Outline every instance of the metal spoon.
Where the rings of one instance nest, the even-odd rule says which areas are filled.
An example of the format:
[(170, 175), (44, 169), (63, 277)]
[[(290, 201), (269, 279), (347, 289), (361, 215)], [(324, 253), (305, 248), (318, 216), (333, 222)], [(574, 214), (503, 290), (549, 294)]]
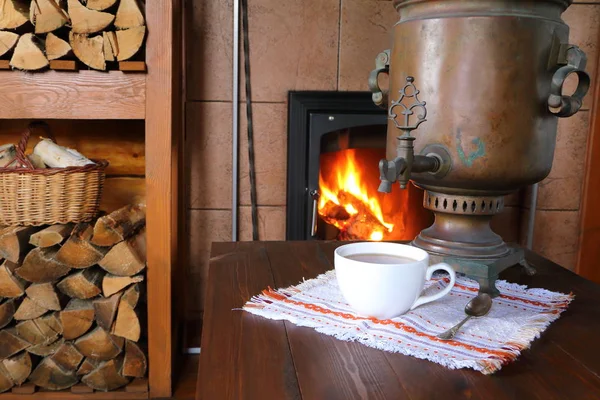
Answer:
[(444, 332), (439, 334), (437, 337), (443, 340), (451, 340), (462, 326), (464, 324), (472, 317), (481, 317), (487, 314), (490, 310), (492, 306), (492, 298), (488, 294), (484, 293), (480, 293), (475, 297), (466, 305), (465, 310), (467, 317), (465, 318), (455, 326)]

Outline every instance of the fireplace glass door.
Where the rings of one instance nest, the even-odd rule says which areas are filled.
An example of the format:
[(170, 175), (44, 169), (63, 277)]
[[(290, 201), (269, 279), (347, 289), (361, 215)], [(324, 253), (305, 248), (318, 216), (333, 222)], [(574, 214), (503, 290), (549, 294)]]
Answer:
[(420, 230), (430, 225), (433, 220), (431, 213), (422, 207), (423, 190), (411, 185), (404, 191), (396, 185), (390, 195), (377, 192), (379, 184), (378, 163), (380, 159), (385, 158), (386, 112), (373, 105), (369, 93), (355, 92), (290, 92), (288, 159), (287, 240), (321, 239), (334, 240), (412, 240)]

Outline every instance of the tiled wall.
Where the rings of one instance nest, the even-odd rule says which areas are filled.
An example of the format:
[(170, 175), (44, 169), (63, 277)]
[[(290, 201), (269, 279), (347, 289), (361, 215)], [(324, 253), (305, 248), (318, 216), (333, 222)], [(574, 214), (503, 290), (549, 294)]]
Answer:
[[(559, 128), (553, 167), (549, 177), (540, 183), (533, 246), (535, 251), (571, 270), (575, 269), (579, 242), (580, 208), (589, 128), (590, 108), (595, 95), (590, 88), (590, 93), (586, 96), (582, 110), (573, 117), (559, 120)], [(588, 54), (587, 70), (593, 81), (596, 77), (598, 54), (598, 42), (600, 31), (600, 0), (582, 2), (577, 1), (563, 14), (563, 18), (570, 27), (570, 42), (579, 46)], [(524, 210), (524, 217), (528, 217), (528, 210)], [(524, 204), (529, 204), (527, 197)]]
[[(287, 108), (287, 92), (291, 90), (367, 90), (367, 75), (374, 65), (375, 56), (390, 45), (389, 31), (398, 18), (391, 1), (379, 0), (249, 0), (250, 8), (249, 15), (256, 164), (261, 240), (285, 239), (285, 203)], [(187, 0), (187, 79), (186, 130), (189, 171), (189, 240), (190, 262), (188, 315), (192, 317), (201, 314), (203, 298), (203, 285), (206, 280), (210, 242), (229, 240), (231, 236), (231, 176), (232, 130), (231, 126), (232, 74), (232, 0)], [(556, 161), (550, 177), (542, 184), (536, 226), (535, 249), (566, 266), (573, 267), (576, 248), (583, 163), (588, 127), (588, 111), (561, 122)], [(600, 5), (584, 4), (573, 5), (564, 17), (572, 26), (572, 41), (588, 51), (588, 69), (595, 70)], [(248, 177), (245, 132), (246, 122), (244, 106), (241, 111), (240, 200), (240, 234), (243, 241), (251, 238)], [(519, 196), (513, 196), (503, 217), (495, 222), (495, 226), (509, 240), (519, 240), (519, 222), (524, 213)]]

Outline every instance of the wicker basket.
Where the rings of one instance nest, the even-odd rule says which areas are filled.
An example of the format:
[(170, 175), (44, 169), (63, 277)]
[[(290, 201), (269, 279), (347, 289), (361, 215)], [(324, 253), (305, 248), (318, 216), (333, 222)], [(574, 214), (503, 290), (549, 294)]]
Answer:
[(108, 165), (107, 160), (93, 160), (95, 164), (75, 167), (35, 169), (24, 153), (33, 128), (30, 126), (23, 134), (16, 150), (16, 161), (27, 167), (11, 168), (0, 168), (0, 225), (32, 225), (36, 226), (50, 224), (89, 221), (97, 215), (100, 203), (105, 176), (105, 170)]

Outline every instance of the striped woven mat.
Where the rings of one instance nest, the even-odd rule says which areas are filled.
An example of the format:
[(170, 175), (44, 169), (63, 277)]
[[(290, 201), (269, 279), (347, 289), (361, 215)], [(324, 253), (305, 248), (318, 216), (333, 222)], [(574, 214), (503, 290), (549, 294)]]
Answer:
[[(333, 336), (341, 340), (356, 341), (368, 346), (432, 361), (449, 368), (472, 368), (486, 374), (494, 373), (504, 365), (514, 360), (566, 309), (574, 296), (536, 288), (528, 289), (524, 286), (499, 280), (496, 285), (502, 294), (494, 299), (492, 309), (486, 317), (470, 319), (461, 329), (454, 339), (449, 341), (438, 339), (436, 335), (452, 327), (464, 317), (464, 308), (468, 301), (477, 294), (478, 285), (475, 281), (462, 277), (457, 277), (456, 283), (450, 294), (439, 300), (421, 306), (397, 318), (386, 320), (358, 316), (345, 301), (339, 289), (334, 271), (330, 271), (315, 278), (287, 288), (276, 290), (268, 288), (245, 304), (245, 311), (271, 319), (289, 321), (297, 325), (310, 327), (321, 333)], [(425, 294), (440, 290), (449, 283), (447, 278), (436, 277), (426, 283)]]

